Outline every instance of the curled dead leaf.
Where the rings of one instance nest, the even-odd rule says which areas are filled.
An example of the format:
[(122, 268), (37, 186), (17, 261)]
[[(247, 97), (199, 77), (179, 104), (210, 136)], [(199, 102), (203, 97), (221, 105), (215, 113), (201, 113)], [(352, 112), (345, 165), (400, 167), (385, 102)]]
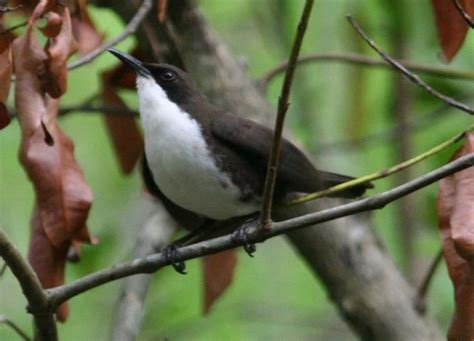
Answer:
[(60, 15), (58, 13), (50, 11), (47, 15), (47, 24), (43, 27), (39, 27), (39, 28), (45, 36), (49, 37), (50, 38), (55, 37), (60, 33), (62, 25), (62, 19)]
[[(60, 101), (51, 97), (46, 93), (51, 91), (51, 82), (59, 84), (58, 96), (66, 90), (61, 84), (66, 82), (66, 61), (72, 50), (73, 42), (68, 8), (65, 8), (61, 15), (62, 21), (61, 30), (55, 38), (51, 38), (46, 51), (39, 44), (33, 31), (34, 20), (30, 20), (25, 33), (14, 41), (12, 49), (16, 77), (15, 86), (15, 104), (22, 133), (22, 140), (20, 148), (20, 160), (34, 187), (36, 196), (36, 207), (33, 215), (29, 259), (44, 288), (53, 287), (64, 283), (64, 275), (67, 252), (72, 244), (79, 242), (96, 243), (89, 235), (86, 224), (93, 197), (92, 192), (86, 182), (82, 171), (74, 156), (74, 144), (61, 130), (56, 119)], [(59, 321), (64, 321), (68, 313), (67, 304), (63, 304), (56, 311)], [(42, 10), (48, 6), (47, 1), (43, 1), (37, 6)], [(44, 74), (45, 66), (51, 81), (45, 82)], [(36, 7), (34, 12), (41, 12)]]
[[(51, 288), (63, 284), (64, 280), (65, 262), (67, 250), (66, 245), (58, 248), (53, 245), (45, 234), (39, 215), (38, 209), (35, 207), (32, 217), (31, 223), (30, 242), (28, 254), (28, 260), (35, 271), (44, 289), (45, 288)], [(68, 315), (69, 311), (67, 303), (60, 306), (56, 312), (57, 319), (64, 322)]]
[(100, 46), (103, 43), (104, 35), (98, 32), (96, 27), (92, 19), (89, 14), (87, 7), (87, 0), (77, 0), (77, 11), (73, 12), (72, 20), (73, 32), (75, 37), (78, 44), (78, 48), (79, 54), (83, 55), (88, 53)]
[(57, 1), (55, 0), (40, 0), (37, 4), (34, 2), (32, 3), (28, 1), (27, 2), (26, 6), (24, 6), (25, 9), (28, 8), (34, 7), (33, 11), (28, 21), (32, 24), (42, 16), (48, 11), (50, 11), (56, 8), (57, 6)]
[[(449, 62), (456, 54), (462, 45), (466, 36), (469, 26), (462, 17), (459, 11), (454, 4), (452, 0), (432, 0), (432, 6), (434, 10), (436, 25), (438, 36), (445, 60)], [(474, 1), (470, 0), (459, 0), (461, 5), (469, 15), (474, 16)]]
[(72, 33), (72, 27), (70, 15), (68, 9), (65, 7), (61, 16), (62, 20), (61, 30), (57, 36), (49, 39), (46, 51), (48, 57), (45, 62), (44, 68), (40, 70), (40, 77), (43, 84), (43, 88), (51, 97), (56, 98), (60, 97), (66, 92), (67, 86), (67, 60), (77, 49), (77, 44)]
[(27, 26), (26, 32), (15, 40), (12, 45), (12, 50), (14, 66), (16, 76), (15, 85), (15, 104), (22, 133), (24, 139), (33, 134), (40, 126), (42, 117), (47, 115), (46, 105), (46, 101), (42, 87), (42, 83), (38, 76), (38, 70), (42, 68), (47, 58), (47, 54), (39, 44), (32, 30), (33, 24)]
[[(0, 129), (2, 129), (8, 125), (11, 121), (10, 116), (7, 109), (6, 104), (8, 98), (11, 81), (12, 68), (11, 55), (11, 36), (5, 35), (0, 34)], [(4, 18), (0, 17), (0, 31), (3, 31), (3, 19)]]
[(231, 249), (215, 254), (205, 256), (202, 260), (204, 281), (204, 304), (203, 308), (205, 315), (209, 312), (213, 305), (231, 284), (233, 280), (237, 261), (237, 255), (236, 251)]
[[(439, 224), (443, 245), (443, 252), (449, 274), (454, 286), (456, 307), (452, 320), (448, 336), (449, 340), (474, 340), (474, 167), (470, 167), (441, 180), (437, 206)], [(466, 133), (466, 143), (453, 156), (452, 160), (474, 152), (474, 136)]]

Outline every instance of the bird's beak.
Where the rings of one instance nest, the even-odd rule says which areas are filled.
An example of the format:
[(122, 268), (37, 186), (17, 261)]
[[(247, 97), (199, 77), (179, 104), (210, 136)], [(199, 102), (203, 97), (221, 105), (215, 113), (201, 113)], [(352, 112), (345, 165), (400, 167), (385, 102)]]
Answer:
[(147, 78), (151, 76), (150, 71), (143, 65), (144, 64), (132, 56), (128, 54), (118, 50), (114, 48), (109, 48), (107, 51), (111, 53), (116, 57), (126, 64), (132, 67), (137, 73), (139, 75)]

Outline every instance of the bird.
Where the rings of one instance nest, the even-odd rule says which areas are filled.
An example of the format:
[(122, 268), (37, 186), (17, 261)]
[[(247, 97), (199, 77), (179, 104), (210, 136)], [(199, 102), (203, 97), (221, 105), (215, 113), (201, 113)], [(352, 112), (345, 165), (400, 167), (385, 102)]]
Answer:
[[(222, 221), (238, 217), (250, 216), (259, 212), (262, 206), (263, 189), (273, 136), (273, 130), (263, 125), (236, 115), (213, 105), (200, 90), (189, 74), (174, 65), (159, 63), (145, 63), (124, 52), (111, 47), (108, 51), (135, 71), (140, 115), (144, 133), (145, 155), (144, 167), (145, 181), (155, 194), (173, 211), (201, 218), (205, 221)], [(274, 203), (282, 203), (290, 193), (312, 193), (351, 180), (351, 177), (317, 169), (305, 154), (286, 138), (282, 138), (280, 156), (275, 186)], [(360, 197), (367, 189), (374, 187), (369, 182), (335, 193), (335, 196), (346, 198)]]

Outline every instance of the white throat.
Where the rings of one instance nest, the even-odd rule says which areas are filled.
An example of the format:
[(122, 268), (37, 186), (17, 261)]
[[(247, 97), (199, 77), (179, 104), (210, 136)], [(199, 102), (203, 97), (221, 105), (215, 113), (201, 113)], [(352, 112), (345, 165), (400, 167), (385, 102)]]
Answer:
[(137, 76), (140, 113), (142, 119), (145, 137), (145, 150), (148, 162), (155, 181), (162, 192), (174, 203), (186, 209), (213, 219), (220, 220), (252, 213), (258, 210), (260, 204), (256, 202), (243, 202), (239, 200), (241, 194), (239, 188), (233, 184), (227, 174), (218, 168), (208, 148), (200, 126), (197, 121), (171, 101), (164, 90), (153, 79)]

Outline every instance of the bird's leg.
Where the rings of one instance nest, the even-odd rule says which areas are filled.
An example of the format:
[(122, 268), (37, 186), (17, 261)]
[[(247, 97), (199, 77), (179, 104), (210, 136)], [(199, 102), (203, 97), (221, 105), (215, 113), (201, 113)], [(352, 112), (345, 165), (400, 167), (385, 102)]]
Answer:
[(193, 242), (201, 240), (211, 232), (213, 231), (214, 225), (214, 220), (206, 219), (201, 225), (182, 237), (162, 249), (166, 262), (171, 264), (175, 271), (181, 274), (186, 274), (185, 268), (186, 269), (184, 261), (178, 260), (180, 256), (178, 249), (179, 247), (191, 244)]
[(165, 261), (171, 265), (177, 273), (183, 274), (183, 275), (187, 273), (186, 270), (186, 266), (184, 262), (185, 261), (178, 260), (180, 255), (178, 250), (178, 246), (174, 243), (164, 247), (162, 251), (164, 255)]
[(253, 257), (253, 253), (256, 251), (256, 247), (254, 243), (249, 242), (248, 231), (249, 224), (255, 220), (255, 217), (252, 217), (248, 219), (232, 233), (232, 240), (233, 240), (241, 244), (246, 253), (251, 257)]

